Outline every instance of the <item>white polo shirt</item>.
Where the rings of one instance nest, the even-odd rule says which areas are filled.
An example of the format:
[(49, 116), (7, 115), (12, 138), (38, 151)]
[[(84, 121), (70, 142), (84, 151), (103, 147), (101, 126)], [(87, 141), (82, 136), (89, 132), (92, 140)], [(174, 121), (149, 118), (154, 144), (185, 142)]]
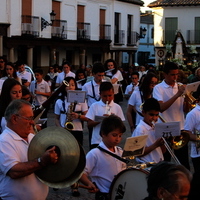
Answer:
[[(126, 164), (106, 153), (97, 148), (95, 148), (88, 152), (86, 156), (86, 166), (84, 172), (86, 174), (91, 178), (92, 182), (95, 182), (99, 190), (104, 193), (109, 193), (110, 186), (115, 176), (120, 172), (125, 169), (126, 169)], [(123, 152), (121, 148), (115, 146), (115, 154), (121, 157), (122, 153)], [(99, 146), (109, 151), (110, 151), (105, 145), (102, 141), (99, 145)]]
[(27, 81), (27, 82), (31, 83), (32, 76), (30, 72), (28, 72), (25, 70), (22, 72), (17, 72), (17, 75), (21, 80), (26, 79)]
[(45, 200), (48, 194), (48, 187), (40, 181), (38, 179), (34, 173), (24, 177), (16, 179), (13, 179), (8, 176), (7, 173), (13, 166), (20, 162), (27, 162), (28, 160), (27, 155), (29, 144), (34, 135), (30, 133), (28, 136), (28, 143), (17, 134), (13, 131), (7, 127), (0, 136), (0, 192), (0, 198), (8, 200)]
[[(100, 94), (99, 90), (100, 84), (97, 84), (93, 79), (92, 81), (86, 82), (82, 87), (82, 91), (86, 91), (86, 94), (88, 107), (92, 106), (91, 105), (99, 100), (100, 100)], [(93, 91), (93, 87), (94, 89), (94, 94)]]
[(128, 104), (135, 107), (136, 110), (138, 111), (136, 114), (136, 124), (137, 126), (142, 118), (143, 120), (143, 117), (139, 114), (137, 113), (139, 112), (142, 113), (141, 109), (140, 107), (143, 102), (142, 101), (141, 97), (140, 90), (134, 90), (134, 91), (131, 95), (128, 101)]
[[(106, 108), (106, 104), (102, 102), (102, 100), (98, 101), (100, 102), (96, 102), (92, 104), (88, 111), (86, 115), (86, 117), (94, 121), (95, 121), (95, 116), (103, 116), (105, 113)], [(123, 112), (121, 108), (118, 104), (114, 103), (114, 101), (111, 101), (111, 103), (109, 105), (111, 113), (112, 114), (114, 114), (121, 118), (122, 121), (125, 121), (125, 118)], [(99, 144), (102, 140), (101, 136), (100, 135), (100, 129), (101, 123), (92, 128), (93, 129), (91, 143), (92, 144)]]
[[(161, 113), (160, 112), (161, 117), (163, 117), (166, 122), (169, 122), (180, 121), (180, 128), (183, 129), (184, 127), (184, 122), (185, 122), (183, 109), (184, 97), (180, 96), (180, 97), (176, 99), (176, 100), (168, 109)], [(173, 88), (172, 86), (171, 86), (165, 83), (164, 79), (163, 81), (155, 86), (153, 90), (153, 97), (159, 101), (167, 102), (165, 101), (167, 101), (175, 95), (178, 91), (178, 86), (176, 82)], [(159, 118), (159, 121), (157, 122), (162, 122)]]
[[(132, 135), (132, 137), (144, 135), (148, 135), (147, 142), (146, 141), (146, 146), (148, 147), (154, 143), (155, 143), (156, 140), (155, 135), (155, 130), (154, 128), (150, 126), (142, 120), (140, 120), (140, 122), (137, 126)], [(157, 163), (163, 160), (164, 160), (161, 148), (159, 147), (158, 147), (152, 151), (148, 154), (144, 156), (140, 157), (137, 157), (137, 159), (138, 161), (143, 163), (150, 162), (155, 162)]]
[(71, 77), (75, 78), (75, 73), (74, 73), (70, 71), (66, 74), (65, 74), (63, 70), (62, 72), (58, 74), (56, 79), (56, 83), (61, 84), (65, 77)]
[[(31, 91), (34, 95), (35, 94), (35, 90), (45, 93), (49, 93), (50, 92), (50, 88), (47, 82), (43, 80), (42, 81), (42, 82), (38, 84), (36, 80), (35, 80), (31, 82), (30, 89), (30, 93)], [(35, 106), (40, 106), (42, 103), (46, 101), (48, 97), (43, 95), (37, 94), (36, 94), (34, 99), (35, 103)]]
[[(188, 130), (190, 131), (194, 134), (195, 134), (195, 130), (199, 131), (200, 133), (200, 107), (197, 103), (195, 108), (194, 108), (187, 114), (184, 127), (184, 130)], [(193, 159), (194, 158), (200, 157), (200, 148), (196, 148), (196, 142), (191, 141), (191, 151), (190, 155)]]

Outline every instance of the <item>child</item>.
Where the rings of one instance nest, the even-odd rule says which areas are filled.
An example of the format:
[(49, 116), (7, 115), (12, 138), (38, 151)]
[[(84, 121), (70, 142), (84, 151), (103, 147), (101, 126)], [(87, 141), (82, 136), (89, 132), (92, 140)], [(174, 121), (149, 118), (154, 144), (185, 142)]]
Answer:
[(142, 112), (144, 118), (140, 122), (134, 131), (132, 135), (133, 136), (148, 135), (147, 141), (144, 153), (142, 156), (137, 158), (138, 161), (143, 163), (144, 162), (155, 162), (157, 163), (163, 160), (163, 156), (162, 151), (160, 147), (163, 146), (164, 142), (163, 142), (162, 138), (160, 138), (156, 140), (155, 137), (154, 123), (158, 120), (160, 110), (160, 106), (158, 101), (157, 100), (153, 98), (149, 98), (144, 102)]
[[(32, 93), (33, 97), (33, 103), (35, 107), (36, 108), (40, 107), (47, 99), (50, 95), (51, 93), (50, 88), (48, 84), (43, 78), (43, 70), (41, 69), (36, 69), (34, 73), (35, 73), (36, 80), (32, 81), (30, 85), (30, 92)], [(47, 115), (48, 109), (45, 109), (44, 113), (42, 114), (41, 119), (43, 118), (47, 118)], [(42, 128), (46, 128), (47, 126), (47, 122), (45, 122), (42, 126)]]
[(101, 100), (97, 102), (92, 104), (87, 113), (86, 116), (88, 119), (88, 127), (93, 128), (92, 135), (91, 144), (91, 148), (95, 148), (101, 141), (101, 136), (99, 135), (100, 127), (100, 122), (95, 121), (95, 116), (107, 116), (111, 114), (114, 114), (118, 116), (123, 120), (121, 121), (125, 121), (124, 115), (122, 110), (120, 106), (113, 101), (114, 97), (114, 92), (113, 85), (109, 82), (102, 82), (100, 85), (100, 94)]
[[(114, 178), (118, 173), (126, 168), (126, 164), (122, 162), (98, 148), (95, 148), (88, 152), (86, 156), (86, 166), (83, 174), (80, 180), (83, 184), (87, 185), (91, 190), (93, 192), (97, 192), (95, 198), (96, 200), (103, 199), (108, 200), (108, 195), (110, 186)], [(122, 149), (117, 146), (120, 142), (122, 138), (122, 134), (126, 131), (126, 129), (122, 121), (117, 115), (111, 115), (103, 119), (101, 126), (100, 133), (102, 140), (99, 145), (102, 148), (108, 151), (121, 157), (122, 155)]]
[(67, 114), (69, 105), (71, 104), (67, 101), (67, 91), (70, 90), (76, 90), (77, 88), (76, 82), (74, 78), (72, 77), (67, 77), (63, 80), (66, 80), (69, 84), (69, 86), (64, 89), (61, 93), (62, 93), (61, 98), (56, 101), (55, 108), (55, 112), (54, 110), (55, 116), (55, 122), (56, 126), (64, 128), (67, 121), (68, 120), (67, 117), (71, 118), (71, 122), (73, 123), (74, 127), (72, 130), (69, 130), (74, 136), (81, 145), (83, 144), (83, 132), (82, 121), (86, 121), (88, 119), (84, 116), (87, 112), (88, 108), (87, 103), (77, 103), (70, 114), (69, 115)]
[(131, 78), (132, 82), (126, 87), (125, 94), (126, 99), (130, 99), (129, 98), (133, 92), (134, 90), (138, 89), (138, 87), (139, 81), (138, 83), (139, 79), (139, 73), (136, 71), (131, 74)]

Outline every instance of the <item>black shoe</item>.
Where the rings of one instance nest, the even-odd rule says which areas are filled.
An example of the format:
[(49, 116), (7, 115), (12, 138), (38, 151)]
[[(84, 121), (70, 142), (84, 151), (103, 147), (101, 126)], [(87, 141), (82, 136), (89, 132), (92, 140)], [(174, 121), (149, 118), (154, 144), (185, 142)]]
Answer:
[(72, 189), (72, 196), (76, 197), (80, 196), (80, 191), (79, 193), (78, 189)]

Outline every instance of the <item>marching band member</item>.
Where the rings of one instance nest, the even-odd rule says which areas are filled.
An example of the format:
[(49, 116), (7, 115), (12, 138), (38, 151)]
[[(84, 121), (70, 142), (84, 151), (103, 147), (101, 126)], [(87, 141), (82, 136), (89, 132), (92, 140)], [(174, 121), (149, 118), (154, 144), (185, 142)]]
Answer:
[(164, 142), (163, 142), (162, 138), (155, 139), (155, 133), (154, 124), (158, 119), (160, 110), (160, 106), (158, 101), (157, 100), (153, 98), (148, 98), (144, 103), (142, 107), (142, 114), (144, 117), (137, 126), (132, 135), (132, 137), (144, 135), (148, 135), (148, 136), (144, 153), (142, 156), (137, 157), (137, 161), (141, 163), (154, 162), (158, 163), (164, 159), (161, 147), (163, 147)]
[[(92, 72), (94, 79), (90, 81), (85, 83), (82, 87), (82, 91), (85, 91), (86, 93), (86, 95), (88, 107), (91, 107), (92, 104), (99, 101), (100, 100), (99, 87), (102, 81), (105, 74), (105, 70), (102, 64), (103, 63), (96, 63), (93, 65)], [(92, 128), (89, 128), (88, 126), (89, 134), (89, 145), (91, 149), (91, 146)]]
[[(118, 69), (117, 63), (112, 59), (109, 59), (105, 61), (104, 66), (107, 71), (105, 75), (111, 79), (112, 80), (110, 80), (112, 84), (120, 84), (120, 83), (123, 79), (123, 77), (121, 71), (119, 70)], [(123, 101), (123, 97), (121, 85), (119, 85), (118, 93), (116, 94), (115, 95), (114, 101), (117, 103), (120, 103), (118, 102)]]
[(131, 74), (131, 78), (132, 82), (126, 87), (125, 94), (127, 99), (129, 99), (129, 98), (133, 92), (133, 91), (138, 89), (139, 81), (139, 73), (136, 71)]
[(7, 108), (5, 112), (5, 118), (7, 122), (6, 128), (0, 136), (0, 163), (1, 161), (0, 170), (0, 198), (8, 200), (40, 200), (45, 200), (48, 194), (48, 187), (37, 178), (34, 172), (47, 166), (56, 163), (58, 159), (58, 155), (55, 151), (55, 146), (44, 152), (44, 154), (39, 158), (29, 161), (27, 157), (28, 153), (28, 148), (31, 141), (34, 136), (31, 132), (33, 124), (34, 125), (32, 108), (30, 103), (20, 99), (18, 99), (11, 102)]
[(75, 73), (74, 73), (70, 71), (71, 67), (69, 62), (63, 62), (62, 66), (63, 70), (62, 72), (57, 75), (56, 82), (56, 87), (58, 87), (62, 84), (62, 80), (63, 81), (65, 77), (71, 77), (75, 78)]
[(2, 92), (0, 96), (0, 129), (0, 133), (2, 133), (6, 126), (6, 121), (4, 116), (6, 108), (7, 108), (10, 102), (16, 99), (21, 99), (22, 95), (22, 87), (20, 83), (16, 80), (11, 78), (11, 79), (9, 78), (4, 81), (2, 88)]
[(86, 72), (82, 69), (78, 69), (76, 72), (76, 76), (77, 88), (80, 90), (82, 90), (82, 86), (86, 83), (86, 78), (87, 80), (85, 73)]
[[(35, 107), (35, 108), (39, 108), (47, 99), (51, 94), (51, 92), (50, 88), (48, 84), (43, 78), (43, 70), (39, 68), (34, 71), (36, 79), (37, 80), (32, 81), (30, 87), (30, 91), (33, 96), (33, 103)], [(49, 109), (45, 109), (41, 117), (41, 119), (43, 118), (47, 118), (47, 114)], [(43, 125), (42, 123), (42, 128), (46, 128), (47, 127), (47, 123), (46, 121)]]
[[(141, 119), (143, 119), (143, 118), (140, 113), (141, 113), (140, 105), (147, 99), (152, 97), (152, 94), (154, 86), (157, 84), (158, 80), (157, 76), (156, 75), (152, 73), (148, 73), (144, 78), (142, 82), (139, 87), (139, 89), (134, 91), (131, 96), (128, 102), (127, 115), (128, 122), (130, 126), (131, 132), (133, 132), (134, 128), (138, 125)], [(136, 112), (136, 120), (135, 117), (134, 119), (135, 115), (132, 114)]]
[(86, 156), (86, 166), (83, 174), (81, 177), (80, 181), (91, 189), (90, 192), (96, 192), (95, 200), (109, 200), (108, 194), (109, 192), (110, 186), (114, 178), (118, 173), (126, 168), (126, 164), (112, 156), (101, 150), (105, 150), (121, 158), (123, 150), (117, 146), (120, 142), (123, 134), (126, 130), (126, 129), (122, 121), (117, 115), (111, 115), (103, 119), (100, 130), (100, 134), (102, 138), (102, 140), (99, 145), (100, 148), (95, 148), (88, 152)]
[(191, 200), (200, 195), (199, 187), (200, 173), (200, 168), (199, 170), (200, 162), (200, 134), (200, 103), (198, 103), (195, 108), (194, 108), (188, 113), (187, 114), (184, 127), (184, 130), (186, 130), (190, 131), (191, 135), (190, 133), (191, 146), (191, 150), (190, 155), (191, 156), (194, 169), (193, 179), (191, 184), (191, 188), (189, 200), (190, 198)]
[[(81, 145), (83, 144), (83, 132), (82, 121), (87, 121), (87, 119), (85, 116), (86, 112), (87, 114), (88, 107), (86, 102), (84, 103), (79, 103), (70, 105), (70, 102), (67, 101), (67, 91), (70, 90), (76, 90), (77, 88), (76, 82), (74, 78), (72, 77), (67, 77), (63, 80), (65, 80), (68, 82), (69, 86), (66, 86), (62, 92), (61, 98), (56, 101), (55, 108), (55, 112), (54, 110), (55, 116), (55, 122), (56, 126), (65, 128), (65, 125), (68, 120), (72, 122), (74, 126), (72, 129), (73, 130), (69, 130)], [(67, 113), (68, 111), (70, 112), (69, 107), (69, 106), (73, 106), (71, 113)], [(70, 120), (67, 118), (71, 118)]]
[[(183, 94), (185, 90), (185, 86), (184, 85), (178, 86), (177, 82), (176, 82), (178, 75), (178, 67), (175, 63), (171, 62), (167, 62), (164, 66), (163, 70), (165, 79), (160, 83), (154, 87), (153, 93), (153, 97), (157, 99), (159, 101), (161, 109), (161, 113), (160, 116), (168, 122), (180, 121), (180, 128), (183, 129), (185, 120), (184, 117), (184, 111), (187, 112), (186, 107), (186, 103), (184, 103), (184, 99), (182, 95)], [(180, 150), (175, 150), (175, 154), (179, 160), (185, 167), (189, 169), (188, 152), (188, 147), (186, 144), (185, 146), (179, 149)], [(160, 119), (159, 122), (161, 122)]]
[(114, 114), (118, 116), (123, 120), (121, 121), (125, 121), (125, 120), (122, 109), (121, 108), (118, 104), (114, 103), (113, 98), (114, 100), (114, 92), (113, 85), (109, 82), (102, 82), (100, 86), (100, 94), (101, 100), (97, 102), (92, 104), (87, 113), (86, 116), (88, 119), (88, 127), (89, 127), (93, 128), (92, 135), (91, 144), (91, 148), (95, 148), (100, 143), (102, 139), (100, 135), (99, 134), (100, 126), (100, 122), (99, 121), (95, 121), (95, 116), (107, 116), (111, 114)]

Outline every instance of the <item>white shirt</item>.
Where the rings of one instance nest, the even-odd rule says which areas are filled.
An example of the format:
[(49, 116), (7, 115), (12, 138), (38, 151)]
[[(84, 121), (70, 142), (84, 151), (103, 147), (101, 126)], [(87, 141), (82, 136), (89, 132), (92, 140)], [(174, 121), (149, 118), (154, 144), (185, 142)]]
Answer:
[[(129, 94), (130, 95), (136, 90), (138, 90), (138, 87), (139, 83), (138, 83), (135, 85), (132, 84), (134, 83), (129, 83), (131, 84), (127, 85), (125, 92), (125, 94)], [(130, 94), (128, 93), (133, 92)]]
[(141, 97), (140, 90), (134, 90), (134, 91), (131, 95), (128, 102), (129, 105), (134, 106), (137, 111), (138, 111), (136, 114), (136, 125), (138, 125), (141, 119), (142, 121), (143, 117), (139, 114), (137, 113), (139, 112), (142, 113), (141, 109), (140, 107), (143, 102), (142, 101)]
[[(88, 152), (86, 156), (86, 166), (84, 172), (85, 173), (91, 178), (92, 182), (95, 182), (100, 192), (109, 193), (110, 186), (115, 176), (120, 172), (125, 169), (126, 169), (126, 164), (106, 153), (97, 148), (95, 148)], [(119, 147), (115, 147), (115, 154), (119, 156), (123, 155), (122, 154), (122, 149)], [(105, 145), (102, 141), (99, 145), (100, 146), (105, 149), (109, 151), (110, 151)]]
[(65, 75), (64, 71), (63, 71), (57, 75), (56, 82), (57, 83), (61, 84), (65, 77), (71, 77), (75, 78), (75, 73), (74, 73), (70, 71), (66, 74)]
[[(66, 98), (64, 103), (63, 105), (63, 101), (60, 99), (59, 99), (56, 101), (55, 108), (54, 112), (55, 114), (60, 116), (60, 125), (63, 127), (65, 127), (65, 124), (67, 120), (67, 116), (66, 113), (62, 113), (64, 112), (64, 110), (63, 106), (65, 106), (65, 110), (67, 113), (68, 109), (69, 104), (70, 105), (69, 101), (68, 103)], [(80, 119), (76, 119), (72, 121), (74, 126), (73, 132), (74, 131), (83, 131), (82, 124), (82, 123)], [(88, 107), (86, 103), (78, 103), (75, 108), (75, 112), (84, 112), (88, 110)]]
[[(82, 87), (82, 91), (86, 91), (87, 103), (89, 108), (93, 103), (94, 103), (100, 100), (100, 94), (99, 90), (100, 84), (97, 84), (93, 79), (92, 81), (86, 82)], [(93, 85), (94, 87), (94, 94), (93, 91)]]
[[(23, 72), (17, 72), (17, 76), (22, 80), (24, 79), (27, 80), (27, 82), (31, 83), (32, 76), (31, 73), (26, 71), (25, 69)], [(23, 82), (23, 81), (22, 82)]]
[[(132, 137), (144, 135), (148, 135), (147, 142), (146, 141), (146, 146), (148, 147), (154, 143), (155, 143), (156, 139), (155, 136), (155, 132), (154, 128), (150, 126), (142, 120), (140, 120), (140, 122), (137, 126), (132, 135)], [(145, 162), (143, 163), (150, 162), (155, 162), (157, 163), (163, 160), (164, 159), (163, 156), (162, 151), (160, 147), (158, 147), (152, 151), (148, 154), (144, 156), (140, 157), (137, 157), (137, 160), (140, 162)]]
[(48, 93), (50, 92), (50, 88), (47, 82), (43, 80), (42, 81), (42, 82), (38, 84), (36, 80), (35, 80), (31, 82), (30, 89), (30, 93), (31, 91), (34, 95), (35, 94), (34, 102), (35, 101), (34, 105), (35, 103), (35, 106), (39, 106), (43, 104), (42, 103), (46, 101), (48, 97), (43, 95), (37, 94), (36, 95), (35, 92), (35, 90), (40, 91), (38, 92)]
[[(103, 116), (105, 113), (106, 108), (106, 104), (102, 102), (102, 100), (100, 100), (100, 101), (92, 104), (88, 111), (86, 115), (86, 117), (94, 121), (95, 121), (95, 116)], [(120, 106), (112, 101), (111, 102), (109, 105), (111, 114), (114, 114), (121, 118), (122, 121), (125, 121), (125, 118), (122, 110)], [(100, 143), (102, 139), (99, 133), (100, 131), (100, 129), (101, 123), (92, 128), (93, 129), (91, 143), (92, 144), (98, 144)]]
[[(180, 121), (180, 128), (183, 129), (184, 127), (184, 122), (185, 122), (183, 109), (184, 97), (181, 96), (176, 99), (176, 100), (168, 109), (161, 113), (160, 114), (161, 117), (167, 122), (171, 122)], [(176, 82), (173, 88), (172, 86), (171, 86), (165, 83), (164, 79), (163, 81), (155, 86), (153, 90), (153, 97), (159, 101), (160, 101), (166, 102), (167, 101), (175, 95), (178, 91), (178, 86)], [(162, 122), (159, 118), (158, 122)]]
[(116, 78), (117, 80), (117, 82), (114, 83), (117, 83), (118, 81), (122, 81), (123, 79), (123, 77), (120, 70), (117, 70), (117, 71), (113, 76), (112, 72), (108, 72), (107, 71), (106, 76), (112, 77), (110, 78), (112, 79)]
[(45, 200), (48, 194), (48, 186), (47, 186), (37, 179), (36, 175), (33, 173), (27, 176), (21, 178), (15, 179), (10, 178), (7, 173), (13, 166), (20, 162), (27, 162), (28, 160), (27, 155), (29, 144), (31, 140), (34, 136), (33, 134), (28, 134), (28, 143), (24, 140), (17, 134), (13, 131), (7, 127), (0, 136), (0, 164), (1, 162), (0, 169), (0, 198), (8, 200)]
[[(195, 108), (194, 108), (187, 114), (184, 127), (184, 130), (188, 130), (192, 132), (194, 135), (196, 130), (199, 132), (200, 132), (200, 107), (197, 103)], [(191, 141), (191, 150), (190, 155), (193, 159), (194, 158), (200, 157), (200, 148), (196, 148), (196, 142)]]

